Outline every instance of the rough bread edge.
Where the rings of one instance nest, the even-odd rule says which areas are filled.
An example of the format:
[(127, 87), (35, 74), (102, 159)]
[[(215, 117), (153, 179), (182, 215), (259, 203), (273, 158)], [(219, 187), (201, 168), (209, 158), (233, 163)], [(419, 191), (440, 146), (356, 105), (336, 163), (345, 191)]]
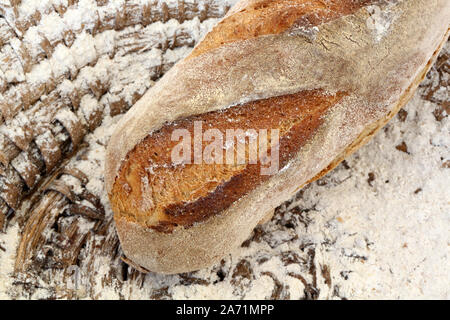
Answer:
[[(225, 254), (232, 251), (236, 246), (230, 240), (233, 233), (237, 235), (243, 231), (236, 225), (232, 215), (219, 215), (213, 217), (209, 220), (188, 229), (177, 229), (171, 234), (166, 234), (155, 232), (122, 216), (114, 216), (119, 235), (125, 255), (130, 251), (134, 251), (130, 256), (134, 255), (143, 248), (141, 244), (145, 244), (146, 267), (135, 261), (125, 257), (125, 262), (131, 262), (130, 265), (142, 272), (155, 272), (165, 274), (174, 274), (199, 270), (210, 266), (220, 261)], [(397, 114), (400, 109), (407, 104), (434, 63), (442, 48), (445, 44), (450, 34), (450, 29), (448, 29), (442, 41), (425, 66), (419, 73), (388, 114), (383, 118), (367, 126), (360, 134), (344, 151), (331, 161), (328, 167), (299, 187), (297, 191), (312, 182), (320, 178), (332, 170), (347, 157), (364, 145)], [(264, 222), (267, 211), (261, 211), (257, 218), (256, 224)], [(215, 241), (217, 236), (221, 237), (226, 232), (229, 236)]]
[(436, 61), (437, 58), (440, 52), (449, 38), (450, 34), (450, 30), (449, 28), (444, 38), (444, 39), (436, 50), (424, 69), (423, 70), (401, 98), (398, 104), (387, 116), (368, 126), (352, 144), (332, 161), (329, 166), (304, 184), (300, 186), (296, 192), (300, 190), (308, 184), (317, 180), (324, 176), (335, 168), (344, 160), (370, 141), (377, 133), (381, 129), (399, 112), (401, 108), (405, 106), (413, 96), (419, 85), (425, 78), (427, 74)]

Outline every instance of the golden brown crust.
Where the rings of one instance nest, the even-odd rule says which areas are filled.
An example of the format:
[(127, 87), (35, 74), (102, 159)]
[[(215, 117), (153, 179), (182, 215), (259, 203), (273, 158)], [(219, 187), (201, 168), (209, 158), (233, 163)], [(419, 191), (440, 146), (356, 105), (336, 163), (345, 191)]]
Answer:
[(310, 28), (353, 13), (363, 7), (377, 2), (377, 0), (345, 0), (335, 1), (313, 0), (283, 0), (279, 1), (267, 0), (253, 1), (246, 7), (226, 17), (214, 27), (213, 32), (208, 33), (201, 43), (195, 48), (188, 58), (192, 58), (219, 47), (226, 44), (238, 41), (246, 40), (270, 34), (280, 34), (292, 28)]
[[(316, 128), (322, 123), (324, 114), (344, 97), (344, 93), (330, 95), (318, 90), (300, 92), (295, 94), (255, 101), (223, 110), (189, 117), (170, 124), (166, 124), (158, 131), (150, 135), (135, 147), (124, 161), (114, 185), (111, 202), (115, 212), (161, 232), (171, 232), (175, 226), (190, 226), (194, 223), (203, 221), (213, 215), (221, 213), (234, 202), (250, 192), (263, 181), (269, 179), (270, 175), (261, 175), (261, 160), (254, 164), (208, 164), (204, 161), (200, 164), (194, 164), (192, 154), (191, 159), (192, 164), (174, 166), (171, 159), (171, 152), (178, 142), (171, 140), (171, 135), (174, 130), (186, 128), (193, 137), (195, 121), (200, 121), (210, 128), (218, 129), (225, 137), (227, 130), (241, 129), (241, 131), (267, 129), (269, 134), (272, 129), (280, 129), (279, 156), (279, 169), (283, 168), (315, 132)], [(194, 149), (194, 140), (190, 149)], [(246, 157), (249, 153), (247, 148)]]

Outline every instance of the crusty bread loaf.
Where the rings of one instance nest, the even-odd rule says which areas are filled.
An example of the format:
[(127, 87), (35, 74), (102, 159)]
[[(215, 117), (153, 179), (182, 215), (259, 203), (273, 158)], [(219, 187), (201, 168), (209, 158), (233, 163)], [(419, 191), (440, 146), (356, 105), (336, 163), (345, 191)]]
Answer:
[[(250, 0), (239, 2), (193, 51), (190, 56), (177, 64), (123, 117), (109, 143), (105, 170), (106, 184), (123, 250), (128, 260), (139, 268), (162, 273), (178, 273), (196, 270), (212, 265), (242, 243), (268, 212), (290, 197), (301, 187), (325, 174), (352, 152), (365, 143), (406, 103), (432, 64), (448, 34), (450, 15), (450, 2), (446, 0), (415, 0), (393, 1), (348, 0), (332, 1), (306, 0)], [(261, 175), (262, 162), (225, 164), (210, 163), (174, 164), (170, 155), (177, 143), (170, 138), (175, 129), (184, 129), (193, 134), (197, 122), (224, 133), (229, 129), (279, 129), (279, 143), (270, 145), (270, 149), (279, 151), (279, 171), (271, 175)]]

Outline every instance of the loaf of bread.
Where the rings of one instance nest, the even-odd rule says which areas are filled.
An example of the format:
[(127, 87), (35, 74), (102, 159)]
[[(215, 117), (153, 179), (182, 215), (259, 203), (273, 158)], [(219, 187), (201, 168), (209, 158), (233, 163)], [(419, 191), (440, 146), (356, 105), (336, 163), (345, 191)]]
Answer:
[[(150, 90), (143, 96), (121, 120), (108, 145), (105, 178), (118, 232), (127, 261), (142, 270), (165, 273), (178, 273), (192, 271), (213, 265), (248, 238), (255, 226), (269, 213), (306, 184), (319, 178), (335, 167), (346, 157), (368, 141), (409, 99), (429, 69), (449, 34), (450, 0), (392, 0), (388, 1), (362, 0), (244, 0), (237, 3), (192, 52), (188, 57), (178, 63)], [(222, 162), (205, 158), (208, 143), (197, 145), (196, 134), (211, 142), (231, 130), (242, 130), (246, 142), (256, 133), (260, 142), (266, 141), (265, 157), (251, 158), (251, 154), (263, 155), (264, 148), (259, 143), (254, 154), (250, 142), (244, 145), (245, 162), (233, 157), (228, 161)], [(182, 161), (174, 161), (173, 155), (181, 140), (174, 138), (174, 132), (188, 134), (195, 138), (186, 145), (194, 152)], [(209, 140), (204, 135), (209, 130), (220, 134)], [(263, 173), (276, 161), (275, 171)], [(227, 140), (222, 150), (230, 150)], [(239, 142), (230, 147), (237, 152)]]

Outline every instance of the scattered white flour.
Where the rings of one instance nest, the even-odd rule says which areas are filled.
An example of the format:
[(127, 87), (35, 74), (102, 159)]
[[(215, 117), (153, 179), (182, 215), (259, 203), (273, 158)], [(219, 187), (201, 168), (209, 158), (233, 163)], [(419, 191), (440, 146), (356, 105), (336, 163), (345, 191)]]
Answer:
[(19, 243), (20, 237), (19, 232), (19, 228), (17, 224), (16, 224), (7, 229), (7, 233), (0, 233), (0, 300), (9, 299), (9, 295), (6, 293), (11, 286), (13, 281), (12, 274), (14, 270), (14, 265), (16, 254), (17, 247)]
[(367, 27), (373, 31), (376, 41), (378, 42), (388, 33), (392, 23), (396, 20), (397, 16), (395, 14), (390, 8), (394, 6), (394, 2), (390, 1), (385, 1), (386, 6), (382, 9), (380, 6), (376, 5), (367, 6), (366, 8), (370, 15), (370, 16), (367, 20)]

